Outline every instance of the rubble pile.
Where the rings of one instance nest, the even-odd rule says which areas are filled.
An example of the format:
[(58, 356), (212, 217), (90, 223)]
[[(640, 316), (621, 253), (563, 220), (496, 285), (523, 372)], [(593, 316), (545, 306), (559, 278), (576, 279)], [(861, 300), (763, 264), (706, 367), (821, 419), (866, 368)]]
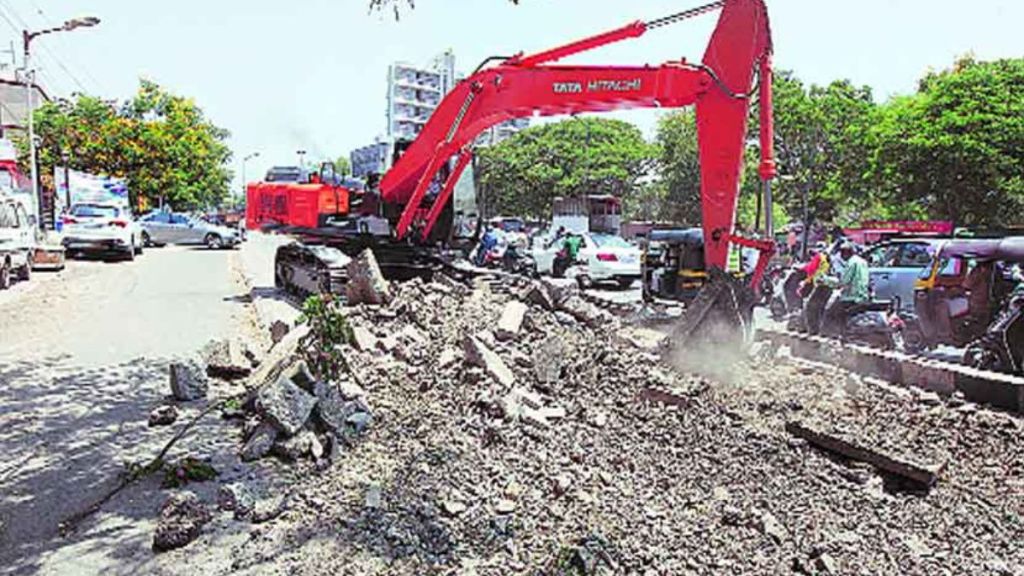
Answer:
[[(292, 486), (292, 504), (232, 551), (235, 569), (258, 569), (270, 554), (291, 573), (634, 574), (802, 573), (807, 574), (1024, 574), (1024, 554), (1017, 545), (1024, 536), (1024, 453), (1020, 418), (860, 381), (839, 371), (805, 367), (781, 352), (761, 349), (736, 383), (725, 385), (667, 369), (657, 357), (657, 341), (582, 299), (573, 289), (539, 281), (523, 286), (480, 281), (469, 287), (440, 276), (433, 282), (414, 281), (390, 286), (387, 300), (364, 295), (363, 304), (345, 307), (354, 335), (344, 352), (353, 373), (340, 382), (317, 382), (294, 354), (302, 327), (286, 335), (251, 378), (269, 380), (248, 406), (243, 457), (278, 456), (319, 471)], [(943, 465), (935, 487), (907, 486), (865, 463), (839, 458), (786, 433), (786, 424), (794, 420), (846, 431), (863, 443)], [(249, 499), (234, 492), (223, 496), (229, 508), (246, 510)], [(269, 365), (285, 365), (277, 375)]]

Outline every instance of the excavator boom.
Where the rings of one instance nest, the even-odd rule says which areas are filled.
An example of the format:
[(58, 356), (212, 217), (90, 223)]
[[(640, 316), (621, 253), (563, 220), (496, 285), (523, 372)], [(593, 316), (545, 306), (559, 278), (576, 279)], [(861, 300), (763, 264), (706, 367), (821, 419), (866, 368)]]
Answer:
[[(470, 148), (477, 135), (496, 124), (517, 117), (558, 115), (640, 108), (675, 108), (696, 105), (700, 152), (702, 207), (707, 266), (725, 269), (729, 244), (737, 240), (733, 233), (740, 178), (747, 135), (747, 122), (755, 75), (760, 76), (762, 177), (767, 183), (774, 175), (771, 111), (771, 34), (764, 0), (723, 0), (651, 22), (636, 22), (614, 30), (533, 55), (508, 58), (463, 80), (443, 99), (419, 135), (379, 184), (384, 202), (404, 207), (395, 229), (398, 238), (403, 238), (415, 227), (425, 240), (469, 158)], [(648, 31), (717, 9), (722, 10), (701, 64), (673, 60), (658, 66), (576, 66), (552, 64), (561, 59), (609, 44), (642, 36)], [(446, 181), (440, 181), (441, 168), (454, 162)], [(429, 206), (423, 206), (425, 196), (438, 189)]]

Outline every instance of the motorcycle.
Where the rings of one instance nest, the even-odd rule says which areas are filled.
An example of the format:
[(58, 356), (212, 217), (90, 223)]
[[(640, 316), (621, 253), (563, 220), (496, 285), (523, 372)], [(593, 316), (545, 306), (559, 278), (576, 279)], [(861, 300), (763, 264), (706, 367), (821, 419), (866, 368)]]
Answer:
[(1024, 287), (1019, 286), (1012, 293), (997, 317), (987, 329), (984, 335), (969, 344), (964, 355), (964, 364), (980, 369), (1021, 375), (1024, 365), (1024, 294)]
[(507, 248), (502, 256), (501, 261), (503, 270), (510, 273), (533, 277), (537, 275), (537, 270), (536, 263), (531, 255), (513, 243)]
[(886, 350), (904, 350), (903, 333), (906, 326), (903, 320), (897, 312), (900, 308), (898, 300), (890, 301), (872, 300), (854, 306), (843, 314), (832, 312), (841, 296), (839, 292), (827, 286), (821, 285), (815, 287), (805, 304), (801, 313), (791, 318), (790, 327), (818, 333), (824, 336), (837, 338), (843, 341), (865, 345)]

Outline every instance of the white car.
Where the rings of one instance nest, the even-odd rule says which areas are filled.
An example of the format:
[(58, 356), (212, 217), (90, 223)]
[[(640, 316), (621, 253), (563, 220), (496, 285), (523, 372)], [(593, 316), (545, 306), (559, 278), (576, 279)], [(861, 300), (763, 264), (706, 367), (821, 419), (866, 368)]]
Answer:
[[(626, 289), (641, 277), (641, 250), (615, 234), (582, 234), (582, 242), (576, 262), (565, 270), (564, 276), (575, 279), (585, 288), (596, 282), (614, 281)], [(539, 274), (555, 275), (555, 261), (564, 246), (564, 238), (556, 238), (552, 235), (545, 238), (536, 239), (532, 252)]]
[(143, 251), (142, 229), (133, 218), (128, 208), (122, 205), (103, 203), (80, 203), (72, 206), (69, 212), (63, 217), (63, 244), (68, 252), (86, 252), (110, 254), (118, 254), (128, 260), (132, 260)]
[(34, 244), (33, 223), (24, 204), (13, 197), (0, 193), (0, 290), (7, 289), (10, 285), (13, 276), (22, 281), (29, 280), (32, 268), (32, 256), (34, 252)]

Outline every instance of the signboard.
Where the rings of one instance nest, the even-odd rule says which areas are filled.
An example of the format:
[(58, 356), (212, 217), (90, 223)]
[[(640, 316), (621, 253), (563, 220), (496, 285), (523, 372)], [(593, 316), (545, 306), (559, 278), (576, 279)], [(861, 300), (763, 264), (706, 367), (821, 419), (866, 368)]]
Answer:
[(64, 207), (69, 199), (71, 204), (90, 202), (99, 203), (115, 203), (129, 208), (129, 200), (127, 182), (123, 179), (99, 176), (73, 170), (66, 170), (62, 167), (56, 166), (54, 170), (54, 180), (57, 193), (56, 203), (59, 209)]

